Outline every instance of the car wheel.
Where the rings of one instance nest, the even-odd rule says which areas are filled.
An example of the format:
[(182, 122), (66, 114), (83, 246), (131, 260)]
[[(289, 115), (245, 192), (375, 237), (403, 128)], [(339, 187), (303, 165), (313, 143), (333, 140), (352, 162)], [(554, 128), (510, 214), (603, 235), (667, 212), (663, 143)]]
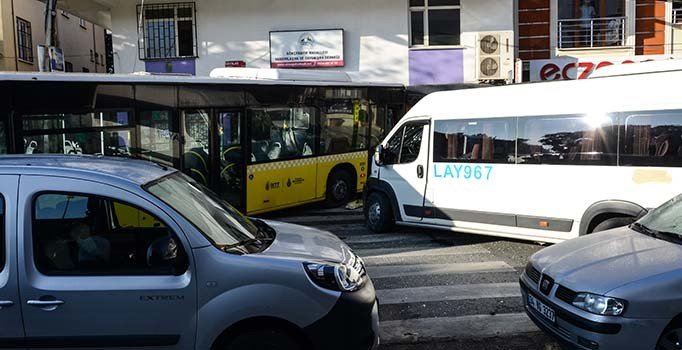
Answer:
[(297, 339), (284, 330), (276, 329), (266, 329), (264, 330), (250, 331), (236, 336), (226, 344), (223, 350), (301, 350), (304, 348)]
[(596, 226), (592, 231), (594, 233), (608, 230), (621, 227), (626, 226), (634, 222), (634, 218), (630, 217), (615, 217), (603, 221)]
[(337, 170), (330, 175), (327, 182), (326, 199), (326, 205), (329, 207), (338, 207), (350, 201), (353, 190), (351, 176), (346, 170)]
[(682, 323), (676, 322), (667, 327), (659, 339), (655, 350), (678, 350), (682, 349)]
[(391, 206), (389, 200), (383, 193), (373, 192), (367, 197), (367, 203), (365, 203), (365, 214), (367, 227), (374, 232), (380, 233), (388, 231), (393, 225), (393, 215)]

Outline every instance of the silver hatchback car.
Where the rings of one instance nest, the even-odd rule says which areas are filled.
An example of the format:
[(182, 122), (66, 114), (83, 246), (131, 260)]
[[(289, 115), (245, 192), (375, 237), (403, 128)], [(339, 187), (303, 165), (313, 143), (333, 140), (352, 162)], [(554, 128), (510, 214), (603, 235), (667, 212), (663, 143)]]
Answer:
[(533, 255), (520, 279), (522, 294), (527, 314), (541, 328), (573, 348), (582, 349), (682, 349), (682, 196), (678, 196), (648, 214), (630, 226), (594, 234), (564, 242), (544, 249)]
[(79, 156), (0, 156), (0, 340), (3, 348), (87, 348), (241, 349), (372, 349), (378, 346), (378, 314), (374, 288), (361, 259), (334, 235), (305, 227), (246, 218), (211, 192), (175, 170), (140, 161)]

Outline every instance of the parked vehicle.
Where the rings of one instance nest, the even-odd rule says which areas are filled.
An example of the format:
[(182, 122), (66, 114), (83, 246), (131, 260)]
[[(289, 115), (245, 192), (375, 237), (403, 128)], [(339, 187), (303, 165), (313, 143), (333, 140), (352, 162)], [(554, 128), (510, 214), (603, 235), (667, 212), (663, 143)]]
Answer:
[[(386, 231), (393, 223), (471, 233), (539, 241), (557, 242), (587, 234), (629, 224), (646, 213), (648, 208), (657, 207), (682, 189), (682, 101), (676, 94), (674, 84), (682, 79), (682, 70), (659, 73), (519, 85), (433, 93), (423, 99), (409, 111), (378, 147), (365, 192), (366, 223), (374, 231)], [(657, 91), (656, 99), (651, 98), (647, 91)]]
[(178, 171), (142, 161), (86, 156), (0, 156), (0, 282), (0, 344), (6, 347), (72, 348), (255, 349), (374, 349), (378, 344), (378, 314), (374, 288), (361, 259), (334, 235), (306, 227), (244, 217), (211, 191)]
[(520, 279), (521, 289), (527, 314), (543, 330), (578, 349), (655, 349), (660, 350), (679, 349), (682, 342), (682, 295), (680, 291), (682, 280), (682, 196), (678, 196), (629, 226), (595, 234), (561, 243), (544, 249), (533, 255)]

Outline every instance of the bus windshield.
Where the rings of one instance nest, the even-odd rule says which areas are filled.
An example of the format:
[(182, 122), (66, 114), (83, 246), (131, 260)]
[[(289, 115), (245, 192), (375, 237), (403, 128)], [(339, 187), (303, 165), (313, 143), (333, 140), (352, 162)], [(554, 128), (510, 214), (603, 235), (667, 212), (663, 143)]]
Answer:
[(208, 189), (197, 183), (189, 177), (178, 172), (144, 186), (146, 190), (174, 209), (190, 222), (215, 245), (219, 247), (236, 245), (245, 242), (259, 239), (261, 235), (256, 225)]

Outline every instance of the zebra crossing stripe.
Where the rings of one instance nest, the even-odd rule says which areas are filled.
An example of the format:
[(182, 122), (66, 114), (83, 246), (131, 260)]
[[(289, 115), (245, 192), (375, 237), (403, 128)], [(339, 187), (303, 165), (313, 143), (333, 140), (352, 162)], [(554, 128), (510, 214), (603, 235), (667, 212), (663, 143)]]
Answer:
[(520, 288), (518, 282), (508, 283), (472, 284), (448, 286), (435, 286), (408, 288), (389, 289), (376, 291), (378, 298), (383, 305), (440, 301), (451, 301), (473, 299), (492, 298), (521, 297)]
[(502, 261), (489, 261), (487, 262), (480, 262), (449, 264), (422, 264), (397, 266), (393, 265), (381, 266), (367, 266), (368, 275), (373, 279), (410, 276), (425, 275), (462, 274), (501, 272), (512, 272), (516, 270), (513, 267)]

